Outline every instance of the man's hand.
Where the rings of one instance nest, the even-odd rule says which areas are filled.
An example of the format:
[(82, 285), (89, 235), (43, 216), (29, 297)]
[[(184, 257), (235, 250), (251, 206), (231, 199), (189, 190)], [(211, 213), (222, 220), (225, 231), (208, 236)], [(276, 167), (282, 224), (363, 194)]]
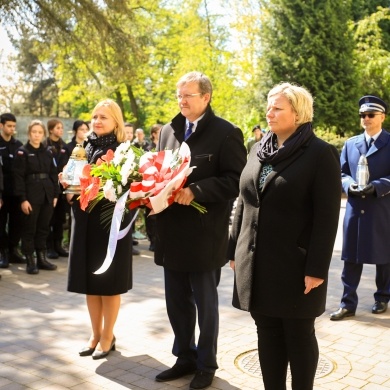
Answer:
[(365, 195), (375, 195), (376, 193), (375, 187), (371, 183), (369, 184), (362, 189), (362, 191), (364, 194)]
[(351, 183), (348, 190), (348, 195), (358, 197), (362, 197), (364, 195), (362, 191), (363, 190), (358, 189), (358, 187), (357, 183)]
[(194, 199), (195, 198), (190, 188), (188, 187), (184, 188), (182, 188), (176, 195), (174, 200), (178, 203), (184, 205), (190, 205), (190, 204)]

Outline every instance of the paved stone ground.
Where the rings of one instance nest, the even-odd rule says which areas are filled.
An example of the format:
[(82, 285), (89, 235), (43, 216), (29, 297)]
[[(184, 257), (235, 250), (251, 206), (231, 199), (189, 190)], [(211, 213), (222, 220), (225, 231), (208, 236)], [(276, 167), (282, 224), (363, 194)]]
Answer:
[[(77, 352), (89, 338), (89, 323), (84, 296), (66, 292), (67, 258), (55, 261), (59, 269), (53, 272), (42, 271), (37, 275), (27, 275), (21, 265), (11, 265), (10, 269), (0, 271), (2, 278), (0, 282), (0, 389), (72, 389), (76, 390), (102, 389), (163, 390), (188, 388), (191, 376), (167, 383), (154, 382), (155, 375), (173, 364), (175, 360), (171, 353), (173, 339), (165, 308), (162, 268), (154, 265), (152, 253), (147, 250), (147, 241), (140, 241), (141, 256), (134, 257), (134, 289), (122, 297), (122, 305), (116, 328), (117, 350), (104, 359), (95, 361), (88, 357), (79, 357)], [(340, 260), (341, 237), (338, 233), (331, 266), (327, 310), (318, 320), (316, 328), (320, 346), (320, 366), (316, 376), (315, 389), (349, 390), (356, 389), (377, 390), (390, 388), (390, 312), (380, 315), (371, 314), (375, 284), (373, 266), (366, 266), (359, 291), (360, 301), (356, 316), (340, 322), (331, 322), (328, 317), (330, 312), (338, 308), (341, 291), (340, 273), (342, 264)], [(246, 390), (263, 388), (258, 369), (255, 326), (248, 313), (231, 308), (232, 272), (227, 266), (223, 269), (220, 289), (220, 307), (219, 368), (211, 390)], [(340, 221), (344, 211), (342, 206)]]

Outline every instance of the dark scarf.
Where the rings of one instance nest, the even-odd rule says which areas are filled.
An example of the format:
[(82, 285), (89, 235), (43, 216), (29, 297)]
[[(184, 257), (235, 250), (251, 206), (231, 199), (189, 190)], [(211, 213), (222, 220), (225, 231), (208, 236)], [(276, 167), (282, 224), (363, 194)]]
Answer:
[(116, 142), (117, 140), (116, 136), (113, 132), (107, 135), (102, 135), (104, 136), (98, 137), (93, 131), (88, 137), (88, 142), (91, 146), (87, 148), (88, 161), (90, 162), (93, 161), (93, 156), (97, 148), (99, 148), (103, 149), (103, 148)]
[(311, 122), (307, 122), (299, 126), (295, 132), (288, 138), (280, 148), (277, 148), (277, 138), (276, 134), (270, 131), (264, 136), (258, 146), (257, 155), (261, 163), (268, 163), (274, 166), (275, 165), (287, 158), (293, 154), (314, 135)]

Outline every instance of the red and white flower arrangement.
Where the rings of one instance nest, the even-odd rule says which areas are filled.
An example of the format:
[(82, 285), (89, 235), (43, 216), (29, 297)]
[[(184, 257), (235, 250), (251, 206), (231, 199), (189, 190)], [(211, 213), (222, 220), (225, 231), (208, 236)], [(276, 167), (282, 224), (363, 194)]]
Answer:
[[(117, 241), (125, 236), (130, 229), (135, 217), (125, 229), (120, 230), (123, 213), (140, 206), (145, 206), (151, 209), (151, 215), (163, 211), (173, 203), (176, 194), (184, 185), (189, 175), (195, 167), (190, 167), (191, 155), (189, 147), (186, 143), (182, 143), (180, 148), (174, 151), (170, 150), (155, 152), (146, 152), (133, 146), (128, 141), (119, 145), (115, 151), (110, 150), (94, 164), (88, 164), (84, 166), (80, 180), (81, 193), (80, 198), (80, 206), (82, 210), (90, 211), (102, 198), (114, 203), (114, 207), (102, 212), (103, 220), (111, 222), (109, 241), (106, 257), (103, 264), (94, 274), (99, 274), (105, 272), (111, 264), (115, 251)], [(202, 213), (207, 212), (206, 208), (193, 201), (190, 205)]]

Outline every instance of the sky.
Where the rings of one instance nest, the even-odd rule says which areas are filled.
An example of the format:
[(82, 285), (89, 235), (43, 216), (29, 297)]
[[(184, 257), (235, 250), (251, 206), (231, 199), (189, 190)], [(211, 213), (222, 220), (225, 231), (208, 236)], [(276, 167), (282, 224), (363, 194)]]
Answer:
[(5, 54), (6, 55), (10, 54), (12, 51), (12, 47), (11, 43), (8, 38), (7, 34), (3, 27), (2, 28), (0, 24), (0, 52)]

